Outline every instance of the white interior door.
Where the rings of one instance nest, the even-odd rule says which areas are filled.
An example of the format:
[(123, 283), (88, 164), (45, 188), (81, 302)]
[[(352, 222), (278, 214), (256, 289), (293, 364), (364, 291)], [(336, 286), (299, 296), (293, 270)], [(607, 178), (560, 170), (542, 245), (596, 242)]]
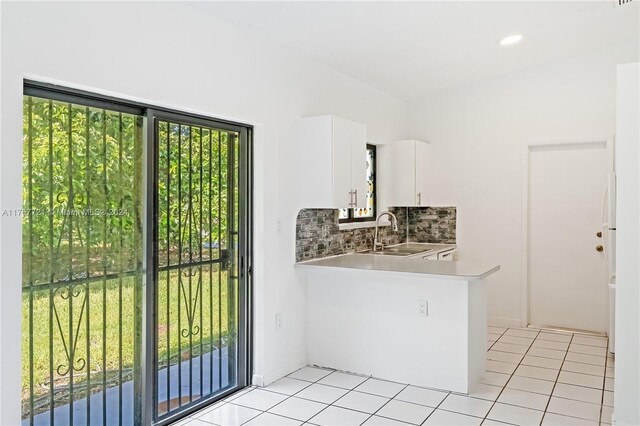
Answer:
[(529, 159), (529, 259), (530, 323), (540, 326), (552, 326), (600, 332), (606, 331), (606, 288), (604, 255), (595, 248), (604, 243), (596, 232), (601, 231), (603, 194), (606, 183), (607, 163), (606, 143), (536, 147), (531, 149)]

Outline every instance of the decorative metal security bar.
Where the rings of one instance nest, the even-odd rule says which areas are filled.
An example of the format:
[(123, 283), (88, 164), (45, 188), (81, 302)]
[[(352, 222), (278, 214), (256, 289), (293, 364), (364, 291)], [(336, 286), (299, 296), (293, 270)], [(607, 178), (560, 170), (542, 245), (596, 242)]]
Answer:
[(156, 338), (157, 375), (156, 380), (156, 417), (162, 419), (184, 410), (203, 400), (237, 386), (238, 310), (238, 181), (239, 171), (236, 153), (238, 149), (238, 132), (191, 124), (189, 122), (157, 119), (155, 123), (157, 158), (157, 284), (155, 289), (157, 333)]
[(24, 161), (23, 188), (24, 210), (16, 214), (23, 214), (23, 339), (22, 402), (23, 424), (74, 425), (137, 424), (141, 408), (140, 396), (142, 300), (142, 116), (30, 96), (24, 96)]

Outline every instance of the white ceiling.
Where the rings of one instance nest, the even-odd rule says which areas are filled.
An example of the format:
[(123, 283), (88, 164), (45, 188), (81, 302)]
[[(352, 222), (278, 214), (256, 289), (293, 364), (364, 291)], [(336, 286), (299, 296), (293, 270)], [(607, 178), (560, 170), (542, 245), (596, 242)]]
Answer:
[[(613, 0), (601, 1), (485, 1), (411, 2), (193, 2), (189, 4), (202, 11), (216, 16), (388, 93), (407, 100), (474, 81), (492, 77), (593, 49), (639, 37), (640, 1), (634, 1), (624, 6), (614, 7)], [(524, 39), (517, 45), (502, 47), (498, 43), (502, 36), (521, 33)]]

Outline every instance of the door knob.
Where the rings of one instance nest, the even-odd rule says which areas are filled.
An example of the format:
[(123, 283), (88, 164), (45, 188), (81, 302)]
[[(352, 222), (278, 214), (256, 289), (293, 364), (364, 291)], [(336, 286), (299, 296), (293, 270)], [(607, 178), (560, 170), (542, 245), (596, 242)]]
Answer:
[(598, 232), (597, 232), (596, 236), (599, 238), (603, 237), (602, 236), (602, 232), (600, 231)]
[(596, 251), (601, 252), (603, 251), (603, 246), (601, 245), (597, 245), (596, 247)]

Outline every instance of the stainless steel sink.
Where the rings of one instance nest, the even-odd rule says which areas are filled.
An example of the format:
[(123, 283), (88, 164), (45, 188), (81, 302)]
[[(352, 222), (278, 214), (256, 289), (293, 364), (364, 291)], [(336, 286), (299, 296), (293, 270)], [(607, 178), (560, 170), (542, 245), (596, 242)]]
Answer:
[(425, 254), (430, 252), (434, 250), (433, 248), (425, 247), (425, 245), (419, 244), (413, 244), (409, 243), (400, 245), (387, 247), (382, 250), (372, 251), (372, 250), (365, 252), (371, 254), (393, 256), (409, 256), (423, 253)]

